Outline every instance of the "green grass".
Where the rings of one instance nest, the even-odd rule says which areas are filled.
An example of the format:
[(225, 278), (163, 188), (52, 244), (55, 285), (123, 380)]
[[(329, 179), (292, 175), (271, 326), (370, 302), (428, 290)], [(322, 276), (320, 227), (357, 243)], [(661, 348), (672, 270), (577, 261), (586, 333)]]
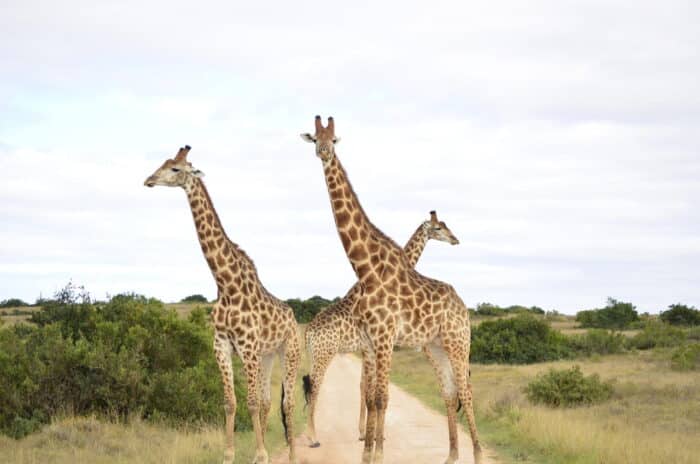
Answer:
[[(483, 442), (497, 451), (503, 462), (562, 463), (592, 464), (597, 463), (696, 463), (700, 449), (700, 372), (679, 372), (672, 370), (668, 351), (640, 352), (574, 361), (564, 361), (523, 366), (495, 365), (472, 365), (472, 377), (478, 428)], [(529, 404), (523, 392), (523, 387), (538, 374), (550, 368), (568, 368), (578, 363), (585, 374), (598, 373), (603, 380), (614, 379), (615, 391), (612, 399), (599, 405), (566, 409), (554, 409)], [(432, 370), (422, 353), (404, 350), (395, 353), (392, 369), (392, 380), (441, 413), (444, 408)]]

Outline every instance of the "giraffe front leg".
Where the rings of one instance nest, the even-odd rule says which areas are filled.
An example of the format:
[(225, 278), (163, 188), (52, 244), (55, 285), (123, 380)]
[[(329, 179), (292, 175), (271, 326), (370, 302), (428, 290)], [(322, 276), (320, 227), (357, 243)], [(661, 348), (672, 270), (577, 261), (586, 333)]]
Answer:
[(265, 434), (267, 431), (267, 426), (271, 404), (271, 393), (270, 389), (271, 385), (271, 375), (274, 358), (274, 354), (267, 354), (262, 357), (260, 380), (260, 397), (261, 401), (260, 410), (260, 418), (261, 428), (263, 432), (263, 440)]
[(364, 447), (362, 460), (362, 464), (371, 464), (374, 450), (375, 435), (377, 415), (375, 396), (376, 392), (376, 358), (373, 352), (368, 351), (364, 353), (363, 364), (363, 369), (366, 368), (365, 377), (365, 401), (364, 405), (366, 410), (366, 419), (364, 439)]
[(216, 359), (222, 378), (224, 389), (224, 397), (225, 401), (224, 405), (226, 418), (225, 429), (225, 447), (223, 464), (233, 464), (235, 457), (234, 432), (235, 421), (236, 403), (234, 384), (232, 358), (233, 348), (228, 338), (225, 333), (216, 332), (214, 340), (214, 351)]
[(370, 388), (373, 393), (374, 391), (374, 380), (370, 373), (374, 371), (374, 367), (371, 365), (372, 361), (364, 350), (362, 353), (362, 369), (360, 387), (360, 415), (358, 428), (359, 430), (359, 440), (361, 441), (365, 440), (367, 415), (367, 393)]
[(269, 459), (264, 444), (264, 432), (261, 426), (260, 414), (261, 410), (259, 402), (259, 375), (261, 371), (260, 359), (256, 348), (244, 351), (242, 359), (247, 378), (248, 395), (247, 396), (247, 403), (256, 439), (256, 454), (252, 464), (268, 464)]
[(385, 416), (389, 397), (388, 393), (389, 375), (393, 352), (393, 347), (391, 343), (387, 342), (383, 342), (378, 348), (376, 352), (375, 399), (376, 407), (376, 429), (374, 433), (375, 448), (374, 453), (374, 464), (383, 464), (383, 456), (384, 432)]

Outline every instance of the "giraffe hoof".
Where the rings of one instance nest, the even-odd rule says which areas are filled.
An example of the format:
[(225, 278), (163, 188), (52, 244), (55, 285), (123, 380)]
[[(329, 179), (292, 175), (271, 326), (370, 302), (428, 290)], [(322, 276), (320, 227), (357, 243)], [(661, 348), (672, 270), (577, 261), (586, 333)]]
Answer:
[(314, 442), (313, 442), (308, 446), (311, 448), (317, 448), (321, 446), (320, 442), (316, 441)]

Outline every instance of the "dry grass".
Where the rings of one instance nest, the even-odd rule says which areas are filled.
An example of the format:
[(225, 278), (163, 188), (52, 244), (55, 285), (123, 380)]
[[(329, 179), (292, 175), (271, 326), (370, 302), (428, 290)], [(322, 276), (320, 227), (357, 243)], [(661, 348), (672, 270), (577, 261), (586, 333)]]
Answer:
[[(626, 464), (631, 463), (695, 463), (700, 453), (700, 372), (676, 372), (671, 370), (666, 355), (643, 352), (574, 362), (558, 362), (526, 366), (472, 365), (475, 403), (480, 428), (488, 445), (497, 447), (505, 458), (520, 462), (586, 463)], [(578, 363), (586, 374), (597, 373), (605, 380), (614, 378), (617, 392), (612, 400), (596, 406), (568, 409), (554, 409), (532, 406), (525, 399), (522, 389), (533, 377), (551, 367), (566, 368)], [(400, 351), (395, 354), (391, 378), (438, 410), (443, 408), (431, 370), (420, 352)]]

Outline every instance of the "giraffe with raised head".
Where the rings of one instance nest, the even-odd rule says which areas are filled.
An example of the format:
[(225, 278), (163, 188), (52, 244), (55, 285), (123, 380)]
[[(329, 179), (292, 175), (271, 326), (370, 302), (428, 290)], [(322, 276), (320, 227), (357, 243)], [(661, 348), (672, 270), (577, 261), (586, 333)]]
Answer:
[(288, 446), (290, 463), (296, 464), (293, 428), (294, 389), (300, 357), (300, 343), (297, 324), (291, 308), (268, 292), (260, 281), (254, 263), (242, 249), (228, 238), (201, 177), (202, 172), (194, 168), (187, 158), (190, 147), (181, 148), (173, 159), (168, 159), (143, 183), (149, 187), (160, 186), (180, 187), (185, 190), (191, 210), (201, 248), (215, 280), (218, 294), (211, 316), (214, 329), (214, 351), (224, 385), (225, 412), (226, 416), (224, 464), (233, 464), (235, 455), (234, 428), (236, 405), (232, 359), (234, 353), (241, 358), (248, 388), (247, 404), (252, 420), (257, 446), (254, 464), (268, 464), (268, 455), (263, 442), (271, 403), (270, 394), (271, 370), (275, 355), (279, 357), (283, 370), (281, 407), (282, 419)]
[[(388, 402), (389, 375), (394, 345), (424, 347), (438, 366), (447, 392), (442, 394), (462, 403), (465, 410), (471, 435), (475, 462), (481, 463), (481, 449), (475, 423), (469, 377), (470, 328), (468, 309), (451, 285), (423, 276), (411, 267), (404, 250), (372, 223), (363, 209), (336, 154), (335, 146), (339, 139), (335, 135), (333, 118), (328, 118), (328, 126), (324, 128), (318, 115), (315, 119), (315, 134), (303, 133), (302, 139), (315, 144), (315, 153), (321, 159), (332, 211), (342, 245), (360, 284), (361, 294), (353, 308), (353, 316), (367, 347), (365, 358), (369, 377), (376, 381), (367, 386), (367, 416), (362, 463), (383, 463), (384, 431), (385, 415)], [(451, 452), (446, 461), (450, 464), (457, 460), (456, 452)]]
[[(304, 392), (308, 407), (306, 435), (311, 442), (311, 447), (321, 446), (316, 437), (315, 418), (316, 405), (325, 372), (336, 354), (362, 351), (362, 341), (358, 327), (353, 322), (352, 309), (360, 293), (357, 282), (341, 300), (329, 306), (315, 316), (306, 328), (305, 335), (307, 349), (310, 361), (310, 375), (304, 376)], [(459, 241), (443, 221), (439, 221), (435, 211), (430, 211), (430, 218), (419, 225), (404, 247), (410, 265), (415, 266), (427, 243), (431, 239), (457, 245)], [(363, 368), (360, 386), (361, 406), (359, 424), (360, 440), (364, 439), (366, 412), (365, 398), (368, 379), (366, 369)], [(452, 402), (447, 402), (448, 409)]]

